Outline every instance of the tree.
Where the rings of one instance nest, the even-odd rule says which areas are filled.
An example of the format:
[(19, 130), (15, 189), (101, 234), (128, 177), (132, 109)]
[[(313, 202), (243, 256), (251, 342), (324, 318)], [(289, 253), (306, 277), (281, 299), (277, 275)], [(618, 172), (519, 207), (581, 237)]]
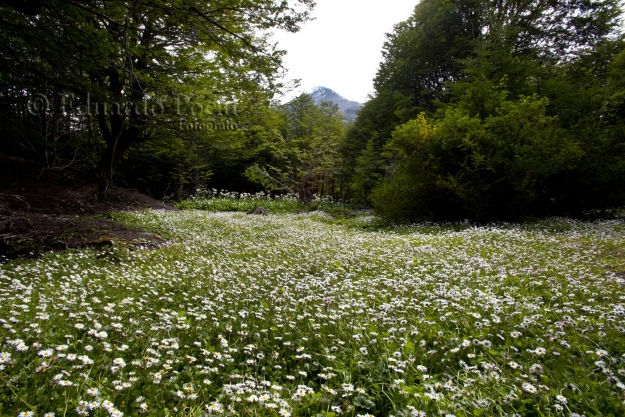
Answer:
[[(447, 100), (446, 84), (463, 76), (463, 60), (471, 54), (474, 40), (480, 35), (481, 23), (481, 2), (473, 0), (422, 0), (416, 7), (411, 17), (395, 26), (393, 32), (389, 33), (382, 52), (383, 58), (374, 81), (375, 94), (361, 109), (353, 126), (347, 133), (342, 149), (346, 165), (343, 169), (344, 182), (363, 183), (362, 175), (357, 173), (357, 160), (361, 152), (371, 152), (371, 146), (381, 152), (395, 127), (415, 117), (421, 112), (434, 112), (438, 102)], [(371, 174), (378, 176), (382, 173), (377, 169)], [(377, 160), (385, 160), (378, 153)]]
[(471, 0), (424, 0), (417, 5), (412, 16), (407, 20), (396, 25), (393, 32), (387, 35), (388, 39), (383, 48), (383, 59), (374, 81), (375, 93), (392, 92), (394, 106), (400, 122), (409, 120), (422, 111), (431, 112), (436, 109), (436, 103), (444, 99), (447, 84), (460, 78), (463, 73), (462, 60), (470, 55), (474, 46), (474, 41), (481, 35), (482, 21), (482, 2)]
[[(381, 151), (390, 137), (397, 122), (393, 106), (388, 104), (392, 98), (391, 94), (380, 93), (365, 103), (358, 113), (358, 117), (346, 130), (345, 135), (339, 146), (342, 162), (340, 169), (341, 194), (349, 198), (367, 201), (370, 190), (375, 186), (378, 177), (382, 177), (386, 167), (386, 158), (382, 157)], [(367, 168), (361, 165), (368, 159), (375, 160), (376, 164)]]
[(381, 153), (396, 127), (413, 119), (422, 112), (432, 115), (441, 107), (463, 95), (462, 87), (484, 77), (497, 84), (506, 80), (505, 88), (510, 98), (539, 94), (544, 82), (552, 76), (555, 68), (575, 59), (585, 52), (592, 50), (604, 40), (617, 36), (618, 17), (620, 13), (619, 2), (615, 0), (592, 1), (578, 0), (545, 1), (539, 0), (494, 0), (481, 2), (470, 0), (423, 0), (416, 7), (412, 16), (395, 27), (384, 46), (383, 59), (375, 79), (375, 95), (363, 108), (347, 136), (343, 150), (347, 166), (343, 170), (352, 182), (359, 176), (354, 175), (358, 156), (372, 139)]
[[(405, 217), (466, 218), (482, 221), (513, 218), (530, 213), (549, 212), (554, 204), (549, 204), (552, 190), (546, 185), (553, 175), (570, 172), (584, 155), (580, 144), (559, 127), (556, 118), (545, 115), (548, 101), (535, 96), (512, 100), (508, 99), (506, 91), (485, 82), (473, 86), (483, 91), (466, 95), (466, 100), (453, 107), (448, 108), (442, 116), (432, 124), (423, 116), (403, 125), (394, 132), (391, 146), (402, 155), (398, 170), (402, 173), (397, 180), (390, 176), (388, 183), (405, 182), (408, 177), (414, 184), (411, 191), (395, 196), (401, 206), (409, 205), (404, 211)], [(398, 185), (389, 185), (374, 192), (374, 205), (383, 212), (388, 209), (388, 193)], [(488, 110), (484, 113), (475, 111), (484, 107)], [(477, 96), (480, 103), (472, 101)]]
[(338, 146), (343, 134), (343, 126), (342, 117), (336, 104), (326, 102), (316, 105), (309, 94), (302, 94), (281, 108), (283, 120), (281, 132), (284, 139), (281, 155), (283, 159), (272, 165), (268, 164), (263, 166), (253, 165), (247, 173), (248, 178), (271, 189), (287, 189), (298, 194), (301, 200), (308, 203), (312, 200), (314, 194), (323, 195), (335, 195), (336, 182), (340, 161), (338, 151)]
[(625, 156), (624, 105), (625, 87), (623, 65), (625, 42), (606, 39), (594, 49), (582, 55), (579, 59), (562, 66), (556, 74), (544, 83), (543, 94), (550, 99), (549, 113), (557, 116), (561, 126), (567, 130), (567, 134), (581, 144), (584, 154), (575, 170), (567, 175), (554, 177), (548, 186), (553, 189), (553, 198), (560, 211), (576, 213), (594, 209), (605, 210), (622, 206), (625, 202)]
[(182, 122), (195, 122), (204, 116), (197, 110), (215, 102), (235, 102), (249, 93), (264, 102), (273, 95), (276, 86), (275, 77), (280, 68), (282, 52), (273, 48), (258, 31), (276, 27), (296, 32), (300, 24), (308, 19), (308, 10), (314, 6), (313, 0), (296, 0), (306, 8), (299, 12), (286, 1), (268, 0), (240, 0), (209, 2), (194, 0), (175, 2), (161, 0), (141, 1), (75, 1), (46, 0), (35, 14), (25, 13), (19, 8), (0, 5), (4, 17), (0, 22), (0, 54), (3, 71), (12, 75), (11, 82), (21, 84), (32, 93), (43, 91), (49, 95), (64, 92), (70, 94), (72, 101), (71, 108), (81, 107), (86, 116), (95, 120), (104, 145), (97, 167), (102, 193), (106, 190), (121, 160), (130, 148), (159, 134), (170, 134)]
[(585, 210), (610, 208), (624, 203), (625, 155), (623, 151), (622, 114), (614, 110), (619, 109), (618, 54), (622, 47), (618, 25), (619, 9), (616, 1), (507, 1), (485, 2), (480, 6), (481, 28), (469, 57), (463, 60), (462, 76), (446, 84), (447, 100), (437, 99), (439, 109), (435, 114), (424, 114), (396, 128), (388, 148), (397, 154), (384, 182), (373, 191), (373, 202), (378, 211), (394, 218), (469, 218), (480, 221), (516, 217), (528, 214), (580, 213)]

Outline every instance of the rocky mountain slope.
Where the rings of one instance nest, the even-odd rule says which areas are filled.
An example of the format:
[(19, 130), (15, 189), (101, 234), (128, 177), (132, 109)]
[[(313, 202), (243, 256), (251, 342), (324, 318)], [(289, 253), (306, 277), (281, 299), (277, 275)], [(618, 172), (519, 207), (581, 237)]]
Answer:
[(326, 87), (319, 86), (312, 89), (309, 94), (310, 94), (317, 105), (324, 101), (329, 101), (338, 104), (340, 112), (345, 115), (344, 121), (348, 122), (355, 119), (357, 112), (362, 106), (364, 104), (349, 100), (339, 94), (333, 90)]

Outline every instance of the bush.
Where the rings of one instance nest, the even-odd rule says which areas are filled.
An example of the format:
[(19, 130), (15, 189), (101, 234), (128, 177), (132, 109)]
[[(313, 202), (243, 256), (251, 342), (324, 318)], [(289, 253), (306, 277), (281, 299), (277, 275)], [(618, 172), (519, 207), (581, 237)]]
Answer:
[(507, 93), (486, 82), (476, 83), (466, 92), (466, 98), (458, 104), (450, 107), (432, 123), (423, 115), (395, 129), (390, 147), (397, 152), (398, 162), (394, 171), (373, 193), (373, 204), (378, 213), (387, 218), (419, 218), (452, 219), (465, 218), (480, 221), (516, 218), (527, 214), (548, 213), (554, 206), (548, 183), (552, 176), (572, 171), (584, 155), (579, 143), (558, 126), (557, 118), (546, 115), (547, 99), (533, 96), (513, 100), (507, 99)]

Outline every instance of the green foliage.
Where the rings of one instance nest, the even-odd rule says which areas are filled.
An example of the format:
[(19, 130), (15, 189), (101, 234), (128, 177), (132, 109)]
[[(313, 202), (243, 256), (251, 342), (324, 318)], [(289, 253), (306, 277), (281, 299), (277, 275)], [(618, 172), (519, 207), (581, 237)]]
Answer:
[(368, 142), (366, 147), (356, 159), (355, 164), (353, 178), (353, 198), (362, 201), (369, 201), (371, 192), (382, 178), (387, 161), (380, 157), (380, 150), (373, 139)]
[[(309, 17), (308, 11), (315, 4), (310, 0), (300, 0), (297, 10), (286, 2), (271, 0), (205, 2), (192, 0), (183, 2), (151, 1), (68, 2), (52, 0), (44, 2), (36, 16), (26, 14), (5, 4), (0, 5), (4, 17), (0, 22), (0, 67), (5, 75), (0, 79), (3, 94), (14, 108), (21, 103), (19, 95), (49, 97), (50, 106), (43, 106), (39, 114), (28, 118), (54, 127), (51, 133), (42, 128), (40, 142), (56, 144), (63, 131), (58, 128), (61, 118), (66, 131), (77, 130), (90, 132), (88, 140), (98, 143), (86, 150), (83, 142), (81, 152), (101, 152), (95, 171), (102, 181), (100, 191), (104, 192), (127, 152), (138, 144), (150, 140), (186, 147), (185, 141), (192, 141), (191, 149), (199, 141), (212, 140), (215, 123), (218, 112), (212, 108), (218, 103), (237, 103), (242, 111), (255, 106), (267, 106), (280, 84), (277, 79), (283, 52), (274, 48), (260, 32), (274, 27), (296, 32)], [(188, 164), (176, 167), (178, 181), (187, 176)], [(57, 97), (71, 97), (70, 103), (58, 103)], [(181, 128), (198, 124), (212, 129)]]
[[(344, 138), (340, 143), (339, 149), (342, 160), (340, 171), (340, 180), (343, 194), (353, 199), (366, 199), (370, 193), (370, 189), (377, 184), (378, 178), (382, 176), (386, 167), (386, 159), (381, 157), (380, 152), (392, 132), (392, 128), (396, 125), (393, 108), (389, 103), (389, 95), (380, 94), (370, 99), (360, 110), (357, 119), (347, 128)], [(376, 165), (363, 167), (358, 161), (365, 162), (370, 158), (372, 150), (375, 154)], [(362, 155), (368, 151), (368, 155)], [(355, 170), (360, 169), (360, 173)]]
[(550, 186), (558, 190), (555, 196), (561, 211), (580, 211), (594, 209), (605, 209), (619, 207), (625, 202), (622, 190), (625, 183), (625, 156), (623, 127), (623, 106), (619, 98), (625, 86), (618, 82), (618, 63), (625, 44), (618, 41), (606, 41), (593, 50), (561, 69), (557, 74), (546, 81), (542, 92), (550, 99), (549, 112), (558, 116), (561, 126), (567, 130), (567, 134), (579, 142), (583, 149), (584, 155), (574, 172), (556, 179)]
[[(460, 76), (450, 77), (441, 89), (446, 95), (433, 99), (439, 111), (426, 113), (397, 127), (385, 149), (394, 151), (396, 156), (390, 162), (386, 177), (372, 193), (373, 204), (380, 213), (390, 218), (468, 218), (480, 221), (516, 217), (530, 214), (581, 213), (588, 210), (613, 208), (624, 204), (625, 155), (623, 147), (622, 74), (619, 63), (623, 46), (618, 28), (619, 4), (613, 1), (590, 3), (574, 2), (486, 2), (475, 6), (475, 22), (479, 27), (471, 43), (471, 52), (459, 61)], [(397, 50), (397, 57), (407, 60), (424, 47), (414, 38)], [(393, 68), (391, 57), (386, 56), (382, 67), (389, 67), (388, 79), (401, 76), (403, 68)], [(402, 97), (401, 82), (393, 82), (387, 96)], [(458, 10), (448, 10), (441, 6), (436, 10), (451, 19)], [(428, 74), (437, 74), (422, 63), (420, 68)], [(395, 104), (396, 121), (404, 115)], [(447, 44), (447, 53), (453, 54), (453, 44)], [(427, 9), (415, 9), (415, 16)], [(355, 125), (364, 125), (365, 121), (357, 121)]]
[[(434, 218), (465, 217), (478, 220), (515, 217), (534, 211), (535, 207), (548, 212), (551, 195), (545, 185), (553, 175), (571, 170), (583, 155), (580, 145), (569, 137), (558, 127), (556, 119), (545, 114), (548, 101), (535, 96), (512, 100), (507, 99), (507, 92), (486, 83), (473, 83), (465, 101), (447, 109), (440, 119), (431, 124), (423, 116), (397, 128), (390, 146), (397, 150), (402, 159), (397, 169), (403, 173), (396, 179), (392, 177), (387, 181), (395, 184), (381, 189), (374, 200), (374, 205), (382, 214), (388, 206), (388, 193), (396, 193), (398, 198), (411, 201), (411, 210), (405, 209), (407, 217), (427, 215)], [(410, 178), (414, 182), (411, 191), (400, 191), (401, 184), (410, 183)]]
[(276, 156), (273, 160), (249, 166), (245, 173), (247, 179), (263, 186), (265, 190), (282, 190), (297, 194), (302, 201), (309, 203), (315, 194), (336, 196), (336, 181), (340, 164), (338, 149), (339, 143), (343, 136), (343, 121), (336, 104), (326, 102), (316, 105), (309, 94), (301, 94), (280, 109), (282, 120), (280, 126), (283, 140), (277, 148)]
[[(368, 199), (372, 187), (377, 184), (384, 171), (385, 158), (380, 154), (396, 126), (411, 119), (423, 111), (430, 112), (435, 110), (438, 102), (447, 100), (446, 83), (462, 77), (463, 59), (470, 55), (473, 41), (479, 34), (479, 1), (423, 0), (417, 5), (412, 16), (395, 26), (393, 32), (388, 35), (383, 50), (383, 58), (374, 81), (375, 94), (359, 112), (353, 126), (348, 131), (341, 149), (344, 160), (342, 171), (342, 180), (347, 186), (350, 197)], [(371, 159), (371, 147), (377, 149), (377, 166), (369, 167), (363, 178), (363, 165), (357, 161), (362, 152), (365, 159)]]
[(229, 211), (242, 212), (252, 212), (257, 208), (261, 208), (267, 212), (273, 214), (296, 213), (322, 211), (328, 214), (339, 217), (352, 217), (354, 206), (333, 199), (329, 197), (323, 197), (315, 195), (309, 203), (304, 202), (295, 194), (285, 194), (273, 196), (262, 191), (254, 194), (198, 189), (194, 195), (177, 203), (177, 208), (204, 210), (214, 212), (225, 212)]

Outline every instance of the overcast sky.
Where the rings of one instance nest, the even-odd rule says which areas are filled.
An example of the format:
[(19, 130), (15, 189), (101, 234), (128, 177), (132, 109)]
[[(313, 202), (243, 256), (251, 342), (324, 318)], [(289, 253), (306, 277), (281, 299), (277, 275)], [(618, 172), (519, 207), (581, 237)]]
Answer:
[(383, 44), (386, 39), (385, 34), (393, 31), (393, 25), (407, 19), (411, 15), (418, 0), (317, 0), (313, 15), (316, 20), (305, 23), (299, 33), (276, 32), (272, 39), (279, 44), (279, 48), (288, 51), (283, 62), (289, 71), (287, 79), (301, 79), (301, 88), (290, 94), (289, 98), (295, 96), (297, 92), (307, 91), (316, 86), (328, 87), (348, 99), (361, 102), (366, 101), (367, 95), (373, 92), (373, 80), (382, 57), (381, 52)]

